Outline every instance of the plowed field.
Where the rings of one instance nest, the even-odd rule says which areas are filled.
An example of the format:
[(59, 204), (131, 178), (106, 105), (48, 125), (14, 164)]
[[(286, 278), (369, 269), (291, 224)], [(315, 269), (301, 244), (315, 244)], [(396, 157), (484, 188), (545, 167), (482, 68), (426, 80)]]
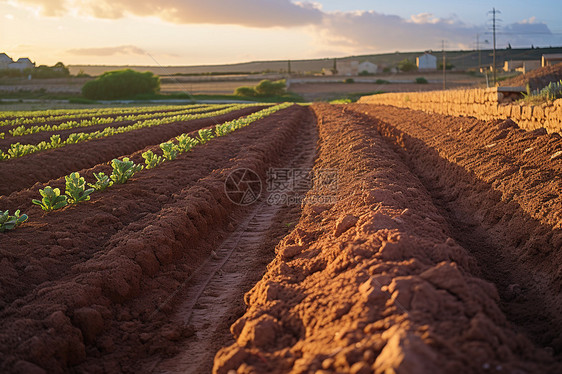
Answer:
[[(46, 185), (65, 189), (65, 175), (76, 170), (89, 181), (95, 172), (111, 173), (110, 159), (125, 156), (140, 164), (147, 149), (159, 153), (158, 143), (253, 113), (264, 107), (248, 107), (219, 116), (156, 126), (0, 161), (0, 210), (21, 210), (29, 215), (29, 221), (0, 235), (0, 372), (14, 373), (452, 373), (562, 373), (562, 137), (539, 130), (528, 133), (509, 120), (486, 123), (475, 119), (450, 117), (385, 106), (317, 104), (285, 108), (225, 136), (218, 137), (153, 169), (143, 170), (126, 183), (92, 195), (92, 200), (47, 213), (31, 202)], [(36, 134), (33, 142), (53, 134)]]

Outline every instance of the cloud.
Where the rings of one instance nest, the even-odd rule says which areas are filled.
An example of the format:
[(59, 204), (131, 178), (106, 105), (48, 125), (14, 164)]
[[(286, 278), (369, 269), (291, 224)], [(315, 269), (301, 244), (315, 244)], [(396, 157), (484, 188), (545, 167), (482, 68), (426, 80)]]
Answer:
[(531, 17), (531, 18), (515, 23), (507, 25), (498, 31), (500, 42), (498, 45), (503, 46), (509, 43), (514, 47), (529, 47), (530, 45), (541, 46), (552, 46), (562, 44), (562, 36), (553, 34), (547, 25), (544, 23), (536, 21), (535, 17)]
[(107, 47), (89, 48), (83, 48), (66, 50), (68, 54), (80, 56), (102, 56), (125, 55), (145, 55), (148, 53), (141, 48), (130, 45), (126, 46)]
[[(466, 48), (474, 45), (476, 34), (482, 34), (488, 31), (487, 27), (470, 25), (464, 23), (455, 16), (448, 18), (439, 18), (430, 13), (415, 14), (407, 18), (370, 11), (328, 12), (322, 10), (320, 4), (309, 1), (273, 0), (158, 0), (16, 0), (21, 4), (41, 9), (42, 14), (59, 17), (69, 14), (80, 14), (105, 19), (118, 19), (132, 15), (142, 17), (156, 17), (170, 23), (181, 24), (199, 24), (232, 25), (256, 28), (280, 28), (306, 27), (305, 31), (317, 36), (318, 50), (338, 50), (344, 53), (362, 53), (433, 49), (440, 49), (442, 40), (446, 40), (448, 49)], [(538, 22), (533, 16), (518, 23), (511, 24), (504, 27), (498, 45), (509, 42), (514, 46), (545, 45), (555, 45), (561, 43), (560, 37), (552, 34), (546, 24)], [(110, 49), (104, 53), (133, 53), (121, 47), (114, 48), (121, 48), (120, 52)]]
[(398, 16), (381, 14), (374, 11), (361, 11), (359, 12), (342, 12), (326, 13), (320, 32), (320, 38), (326, 39), (333, 45), (337, 45), (351, 52), (384, 51), (438, 49), (442, 40), (446, 40), (449, 48), (456, 48), (472, 42), (479, 29), (451, 19), (439, 19), (428, 13), (419, 14), (407, 19)]
[(49, 16), (59, 16), (77, 10), (81, 13), (104, 19), (116, 19), (124, 17), (129, 14), (139, 16), (155, 16), (165, 21), (180, 24), (234, 24), (244, 26), (261, 28), (301, 26), (320, 23), (323, 15), (317, 4), (305, 2), (294, 3), (289, 0), (238, 0), (234, 1), (214, 0), (162, 0), (156, 1), (150, 0), (19, 0), (20, 3), (40, 8), (43, 14)]

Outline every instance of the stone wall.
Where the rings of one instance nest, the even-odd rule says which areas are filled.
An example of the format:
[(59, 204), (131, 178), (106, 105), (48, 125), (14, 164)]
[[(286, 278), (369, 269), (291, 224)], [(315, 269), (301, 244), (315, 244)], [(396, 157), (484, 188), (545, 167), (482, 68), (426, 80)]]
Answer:
[(555, 132), (562, 133), (562, 99), (539, 105), (526, 105), (511, 103), (501, 103), (509, 92), (502, 91), (506, 88), (496, 88), (418, 92), (390, 93), (362, 97), (358, 103), (389, 105), (455, 116), (471, 116), (482, 120), (503, 119), (510, 118), (522, 128), (528, 130), (532, 130), (543, 127), (549, 132)]

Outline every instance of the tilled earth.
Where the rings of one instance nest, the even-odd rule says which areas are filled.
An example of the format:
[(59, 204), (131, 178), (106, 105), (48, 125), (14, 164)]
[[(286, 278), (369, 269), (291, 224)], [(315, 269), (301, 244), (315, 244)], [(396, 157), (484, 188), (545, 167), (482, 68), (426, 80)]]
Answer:
[(276, 246), (277, 255), (263, 279), (246, 295), (247, 311), (230, 329), (237, 342), (220, 350), (215, 358), (214, 372), (262, 373), (307, 372), (396, 373), (471, 373), (494, 372), (525, 373), (554, 373), (562, 371), (560, 321), (561, 179), (561, 160), (555, 156), (562, 148), (560, 135), (541, 132), (526, 133), (510, 121), (487, 123), (468, 118), (454, 118), (389, 107), (357, 105), (335, 106), (313, 105), (319, 128), (319, 154), (314, 169), (333, 168), (338, 169), (338, 201), (332, 205), (305, 204), (298, 226)]
[[(483, 122), (472, 118), (456, 118), (385, 106), (316, 104), (309, 108), (294, 106), (208, 144), (95, 197), (90, 202), (45, 215), (29, 202), (44, 185), (63, 186), (62, 175), (46, 175), (33, 188), (23, 179), (19, 188), (0, 198), (0, 210), (17, 206), (34, 215), (33, 221), (8, 234), (0, 234), (0, 371), (11, 373), (77, 372), (92, 373), (168, 373), (173, 372), (214, 373), (557, 373), (562, 372), (562, 302), (561, 293), (562, 207), (562, 138), (557, 134), (523, 131), (510, 121)], [(276, 208), (269, 198), (279, 195), (269, 190), (254, 204), (239, 207), (226, 197), (225, 181), (233, 170), (254, 170), (264, 184), (272, 166), (288, 170), (311, 170), (311, 184), (298, 195)], [(157, 132), (125, 152), (139, 163), (141, 151), (155, 148)], [(93, 159), (84, 164), (80, 174), (109, 170), (107, 165)], [(315, 176), (330, 175), (329, 183)], [(193, 131), (207, 123), (193, 123)]]

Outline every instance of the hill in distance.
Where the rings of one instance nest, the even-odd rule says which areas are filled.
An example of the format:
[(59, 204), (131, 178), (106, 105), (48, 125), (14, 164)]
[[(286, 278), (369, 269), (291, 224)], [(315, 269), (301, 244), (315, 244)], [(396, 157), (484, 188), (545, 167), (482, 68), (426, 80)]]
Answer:
[[(258, 61), (232, 64), (216, 65), (172, 66), (147, 66), (87, 65), (68, 65), (72, 75), (81, 72), (96, 76), (108, 71), (117, 70), (128, 68), (139, 71), (149, 71), (161, 76), (180, 74), (191, 75), (197, 75), (210, 74), (214, 75), (233, 74), (287, 73), (288, 69), (288, 60), (283, 61)], [(447, 61), (453, 64), (455, 70), (465, 71), (479, 68), (479, 55), (482, 66), (492, 65), (492, 50), (488, 50), (454, 51), (446, 51)], [(543, 54), (549, 54), (562, 53), (562, 47), (552, 47), (548, 48), (518, 49), (496, 49), (497, 64), (499, 69), (507, 60), (540, 60)], [(339, 61), (356, 60), (373, 62), (380, 67), (385, 66), (392, 67), (397, 65), (401, 60), (408, 59), (412, 61), (425, 52), (399, 52), (382, 54), (351, 56), (335, 59)], [(291, 60), (291, 72), (299, 74), (318, 73), (324, 68), (331, 69), (334, 64), (334, 58), (323, 58), (325, 59)], [(431, 53), (441, 59), (442, 51), (431, 51)]]

